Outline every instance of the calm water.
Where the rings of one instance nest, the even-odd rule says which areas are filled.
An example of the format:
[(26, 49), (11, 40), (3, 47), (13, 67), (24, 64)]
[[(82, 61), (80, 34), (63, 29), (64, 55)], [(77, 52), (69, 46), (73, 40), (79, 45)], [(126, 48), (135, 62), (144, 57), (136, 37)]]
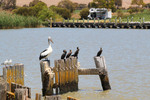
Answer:
[[(28, 76), (25, 76), (25, 85), (32, 87), (32, 97), (33, 99), (36, 93), (41, 93), (41, 80), (40, 67), (38, 58), (41, 51), (48, 47), (47, 39), (50, 35), (55, 43), (52, 46), (54, 51), (50, 57), (51, 61), (51, 66), (54, 66), (54, 60), (59, 59), (62, 53), (63, 49), (67, 50), (71, 49), (75, 52), (77, 45), (80, 48), (79, 61), (82, 68), (95, 68), (95, 66), (93, 58), (96, 54), (100, 47), (103, 47), (103, 56), (105, 56), (110, 82), (112, 89), (111, 91), (107, 91), (103, 92), (102, 89), (99, 78), (98, 76), (79, 76), (79, 92), (73, 92), (62, 95), (62, 98), (66, 99), (67, 96), (75, 97), (81, 100), (149, 100), (150, 96), (150, 36), (150, 30), (134, 30), (112, 29), (61, 29), (53, 28), (55, 29), (45, 28), (29, 28), (27, 29), (20, 29), (4, 30), (0, 30), (0, 63), (7, 59), (12, 59), (14, 63), (23, 63), (25, 66), (25, 74)], [(1, 65), (0, 70), (2, 70), (2, 66)]]

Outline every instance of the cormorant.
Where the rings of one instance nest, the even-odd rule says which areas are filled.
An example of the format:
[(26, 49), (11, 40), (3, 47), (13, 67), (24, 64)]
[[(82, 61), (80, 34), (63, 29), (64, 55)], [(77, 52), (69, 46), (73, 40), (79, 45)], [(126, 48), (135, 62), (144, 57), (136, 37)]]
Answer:
[(97, 56), (101, 56), (103, 50), (102, 49), (101, 47), (97, 54)]

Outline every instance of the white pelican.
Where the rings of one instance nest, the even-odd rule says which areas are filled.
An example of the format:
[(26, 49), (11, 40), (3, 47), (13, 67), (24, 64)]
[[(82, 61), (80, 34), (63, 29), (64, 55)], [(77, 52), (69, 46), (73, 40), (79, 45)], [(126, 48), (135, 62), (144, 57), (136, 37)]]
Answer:
[(51, 37), (48, 37), (48, 41), (49, 47), (40, 53), (39, 61), (40, 60), (46, 58), (44, 59), (49, 59), (47, 57), (51, 54), (53, 50), (52, 49), (50, 42), (50, 40), (53, 44), (52, 38), (51, 40)]

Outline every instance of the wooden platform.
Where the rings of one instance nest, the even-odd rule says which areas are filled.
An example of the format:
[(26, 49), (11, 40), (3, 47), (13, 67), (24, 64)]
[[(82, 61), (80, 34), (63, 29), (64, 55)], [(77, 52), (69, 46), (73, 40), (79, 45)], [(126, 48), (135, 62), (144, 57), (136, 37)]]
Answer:
[[(117, 23), (113, 22), (105, 23), (101, 23), (87, 22), (83, 23), (85, 22), (74, 22), (76, 23), (70, 22), (54, 22), (51, 24), (49, 24), (48, 28), (49, 27), (53, 27), (64, 28), (106, 28), (121, 29), (150, 29), (150, 22), (146, 22), (142, 23), (138, 22), (131, 22), (127, 23), (129, 22), (123, 23)], [(53, 25), (51, 26), (50, 25), (51, 25)]]

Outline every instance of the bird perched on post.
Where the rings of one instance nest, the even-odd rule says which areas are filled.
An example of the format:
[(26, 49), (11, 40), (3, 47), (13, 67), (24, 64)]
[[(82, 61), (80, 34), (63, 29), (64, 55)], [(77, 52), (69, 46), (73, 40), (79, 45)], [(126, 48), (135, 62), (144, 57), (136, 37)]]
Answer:
[(101, 47), (97, 54), (97, 56), (101, 56), (103, 50), (102, 49)]
[(66, 57), (67, 58), (69, 58), (71, 56), (72, 52), (72, 50), (70, 50)]
[(51, 54), (53, 50), (51, 46), (51, 43), (50, 42), (54, 43), (53, 42), (51, 38), (52, 37), (48, 37), (48, 41), (49, 47), (40, 53), (39, 60), (44, 59), (44, 57), (47, 61), (48, 57), (49, 55), (50, 57), (50, 53)]
[(73, 55), (71, 55), (78, 58), (79, 51), (79, 47), (77, 47), (77, 49)]
[(12, 60), (10, 58), (9, 60), (7, 59), (0, 65), (5, 65), (6, 68), (8, 64), (8, 66), (12, 65)]
[(63, 50), (63, 54), (61, 55), (61, 59), (65, 59), (67, 52), (66, 50)]

